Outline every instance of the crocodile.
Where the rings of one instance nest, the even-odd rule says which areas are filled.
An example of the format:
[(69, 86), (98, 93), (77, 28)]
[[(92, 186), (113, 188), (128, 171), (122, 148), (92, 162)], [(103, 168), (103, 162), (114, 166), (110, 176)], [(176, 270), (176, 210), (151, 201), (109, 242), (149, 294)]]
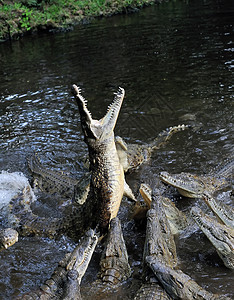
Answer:
[(163, 206), (160, 197), (155, 197), (153, 194), (152, 199), (151, 207), (147, 214), (147, 225), (146, 238), (144, 252), (144, 262), (153, 272), (160, 284), (173, 299), (205, 299), (209, 300), (214, 299), (229, 299), (228, 297), (220, 295), (213, 294), (207, 291), (200, 286), (190, 277), (177, 268), (176, 249), (173, 243), (174, 242), (165, 213), (163, 213)]
[(229, 179), (233, 174), (234, 163), (234, 159), (227, 161), (221, 168), (219, 167), (207, 175), (197, 175), (183, 172), (179, 174), (171, 174), (164, 171), (160, 173), (159, 178), (165, 183), (173, 186), (178, 189), (179, 193), (184, 196), (190, 198), (201, 198), (204, 192), (207, 192), (211, 194), (215, 193), (218, 190), (230, 185)]
[(177, 266), (177, 261), (176, 248), (173, 236), (171, 233), (170, 227), (165, 212), (161, 196), (158, 194), (156, 198), (153, 194), (152, 198), (153, 198), (148, 211), (147, 212), (147, 218), (146, 233), (144, 249), (143, 256), (143, 279), (145, 282), (137, 292), (134, 300), (140, 299), (144, 300), (148, 299), (163, 300), (167, 300), (172, 299), (162, 286), (155, 276), (151, 270), (147, 265), (147, 258), (150, 256), (155, 257), (159, 257), (169, 265), (173, 268)]
[(162, 261), (156, 257), (148, 256), (146, 259), (147, 264), (153, 271), (155, 275), (158, 279), (169, 295), (174, 299), (180, 299), (187, 300), (196, 299), (203, 300), (201, 299), (208, 300), (230, 300), (232, 299), (224, 295), (220, 295), (211, 293), (205, 290), (190, 277), (181, 270), (177, 270), (172, 268)]
[[(98, 219), (100, 229), (105, 230), (108, 226), (110, 220), (116, 217), (118, 212), (123, 195), (125, 195), (132, 199), (133, 194), (130, 188), (125, 181), (123, 167), (120, 162), (116, 148), (114, 137), (114, 129), (119, 113), (124, 97), (125, 92), (123, 88), (119, 88), (112, 103), (109, 107), (106, 114), (102, 119), (98, 120), (93, 119), (87, 107), (87, 102), (81, 94), (81, 90), (75, 84), (73, 86), (76, 102), (77, 102), (80, 114), (81, 125), (84, 136), (84, 140), (88, 147), (91, 176), (90, 185), (90, 195), (92, 195), (92, 201), (96, 201), (95, 207), (100, 209), (95, 209)], [(87, 202), (89, 195), (86, 201)]]
[(81, 239), (79, 243), (71, 253), (67, 253), (64, 258), (60, 261), (49, 279), (48, 279), (37, 289), (17, 298), (18, 299), (27, 300), (50, 300), (54, 299), (73, 300), (81, 300), (80, 287), (81, 280), (85, 273), (91, 259), (93, 253), (98, 241), (98, 235), (94, 232), (96, 231), (89, 229)]
[(42, 164), (37, 153), (34, 153), (36, 154), (30, 156), (27, 160), (28, 161), (28, 165), (33, 175), (34, 179), (34, 186), (38, 186), (40, 190), (44, 191), (51, 194), (58, 193), (62, 196), (66, 197), (67, 198), (73, 198), (74, 188), (79, 182), (79, 180), (61, 172), (48, 169), (50, 168), (45, 168)]
[[(80, 93), (80, 90), (74, 85), (74, 89), (76, 93), (75, 97), (77, 101), (80, 112), (82, 129), (84, 133), (84, 139), (88, 146), (90, 165), (90, 182), (88, 187), (89, 192), (85, 191), (85, 201), (72, 201), (66, 208), (66, 213), (61, 218), (49, 217), (41, 217), (33, 213), (31, 207), (31, 202), (27, 203), (25, 195), (27, 192), (25, 189), (15, 197), (12, 200), (9, 206), (9, 210), (13, 220), (14, 228), (19, 229), (21, 235), (26, 235), (36, 234), (52, 238), (60, 234), (67, 233), (78, 238), (89, 228), (95, 228), (98, 223), (100, 229), (107, 230), (109, 221), (117, 215), (123, 195), (134, 198), (133, 194), (129, 187), (125, 181), (123, 169), (119, 161), (115, 145), (113, 131), (124, 96), (124, 90), (120, 88), (116, 94), (113, 102), (110, 106), (105, 116), (100, 121), (92, 119), (91, 115), (86, 106), (86, 102)], [(31, 163), (33, 169), (38, 170), (38, 164), (41, 162), (37, 160)], [(61, 186), (67, 183), (69, 187), (77, 182), (70, 183), (63, 178)], [(45, 174), (49, 178), (51, 174), (49, 172)], [(79, 190), (80, 186), (77, 184), (75, 189)]]
[(9, 248), (10, 247), (15, 244), (18, 240), (18, 232), (15, 230), (11, 228), (7, 228), (3, 229), (0, 229), (0, 250)]
[(42, 164), (37, 152), (28, 158), (28, 165), (33, 175), (34, 179), (34, 187), (38, 187), (41, 191), (46, 192), (50, 194), (57, 194), (65, 198), (72, 199), (76, 202), (80, 204), (84, 203), (88, 195), (90, 186), (90, 179), (91, 175), (90, 172), (85, 172), (79, 180), (72, 177), (72, 176), (61, 171), (52, 170), (46, 167)]
[[(180, 211), (170, 199), (162, 196), (160, 196), (163, 207), (172, 233), (174, 235), (179, 233), (189, 226), (191, 224), (190, 220), (186, 217), (184, 213)], [(142, 183), (144, 184), (141, 184), (139, 190), (141, 195), (144, 200), (145, 204), (144, 206), (140, 204), (139, 205), (139, 200), (135, 205), (133, 217), (134, 219), (138, 219), (140, 214), (144, 216), (144, 212), (146, 213), (147, 210), (150, 209), (152, 200), (152, 190), (150, 186), (146, 184)]]
[(110, 221), (110, 226), (107, 237), (106, 245), (101, 257), (100, 266), (100, 277), (103, 282), (116, 285), (121, 282), (126, 280), (131, 274), (131, 270), (128, 261), (128, 256), (126, 246), (123, 237), (120, 220), (116, 217)]
[(209, 216), (204, 214), (200, 208), (194, 206), (191, 210), (191, 215), (200, 228), (214, 246), (221, 259), (223, 260), (225, 266), (231, 269), (234, 269), (234, 230), (231, 228), (218, 222)]

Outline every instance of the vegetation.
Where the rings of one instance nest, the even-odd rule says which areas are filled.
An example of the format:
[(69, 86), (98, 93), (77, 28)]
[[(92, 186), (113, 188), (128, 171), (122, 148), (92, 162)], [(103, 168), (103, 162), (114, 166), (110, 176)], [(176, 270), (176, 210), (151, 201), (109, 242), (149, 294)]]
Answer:
[(73, 24), (78, 24), (88, 19), (95, 17), (108, 16), (119, 13), (126, 13), (142, 6), (151, 4), (159, 1), (151, 0), (73, 0), (36, 0), (8, 1), (0, 0), (0, 40), (3, 41), (9, 39), (16, 39), (27, 33), (34, 33), (47, 30), (65, 30), (71, 28)]

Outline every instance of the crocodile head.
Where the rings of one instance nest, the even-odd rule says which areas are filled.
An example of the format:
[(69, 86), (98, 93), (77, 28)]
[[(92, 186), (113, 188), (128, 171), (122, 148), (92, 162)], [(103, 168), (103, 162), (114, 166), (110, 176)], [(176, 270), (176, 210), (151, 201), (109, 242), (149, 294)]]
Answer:
[(178, 189), (179, 193), (182, 195), (186, 197), (193, 198), (198, 198), (202, 196), (205, 189), (205, 185), (198, 176), (189, 173), (171, 174), (167, 173), (169, 172), (161, 172), (159, 176), (162, 181)]
[(113, 132), (118, 116), (123, 100), (125, 92), (123, 88), (119, 88), (119, 89), (115, 95), (114, 101), (112, 103), (108, 108), (107, 112), (104, 117), (99, 120), (93, 119), (91, 114), (87, 107), (87, 102), (81, 94), (81, 89), (74, 84), (73, 87), (75, 94), (76, 101), (78, 105), (80, 114), (82, 130), (83, 130), (85, 139), (86, 142), (90, 140), (98, 140), (100, 141), (108, 139), (108, 137), (113, 135)]
[(6, 249), (11, 246), (15, 244), (18, 240), (18, 232), (15, 230), (11, 228), (8, 228), (0, 230), (0, 249)]
[(234, 269), (234, 230), (225, 225), (222, 224), (207, 215), (205, 215), (201, 209), (197, 207), (193, 207), (190, 212), (192, 217), (196, 222), (200, 228), (210, 241), (216, 249), (220, 257), (223, 261), (226, 267)]
[(95, 248), (98, 240), (98, 236), (95, 234), (94, 230), (90, 229), (86, 233), (82, 238), (80, 242), (76, 248), (73, 251), (70, 256), (66, 265), (66, 270), (69, 271), (73, 270), (78, 272), (78, 282), (80, 283), (81, 280), (86, 271), (87, 268), (90, 261)]

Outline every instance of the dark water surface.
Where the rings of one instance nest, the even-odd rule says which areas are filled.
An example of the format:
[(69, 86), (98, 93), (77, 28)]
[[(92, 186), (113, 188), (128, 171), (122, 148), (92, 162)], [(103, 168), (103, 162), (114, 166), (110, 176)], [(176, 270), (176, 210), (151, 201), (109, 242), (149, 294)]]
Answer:
[[(233, 131), (234, 38), (233, 33), (234, 1), (173, 1), (144, 9), (136, 14), (114, 17), (96, 21), (91, 24), (80, 27), (69, 33), (25, 38), (17, 42), (0, 44), (0, 170), (20, 171), (29, 176), (25, 158), (37, 150), (45, 164), (56, 169), (70, 172), (78, 177), (82, 175), (81, 161), (87, 152), (80, 128), (78, 110), (71, 95), (71, 86), (74, 82), (81, 87), (94, 117), (101, 118), (113, 97), (113, 93), (120, 86), (125, 88), (126, 95), (115, 131), (129, 142), (146, 143), (165, 128), (182, 123), (193, 123), (194, 129), (176, 134), (167, 145), (155, 153), (149, 163), (126, 178), (136, 194), (141, 182), (146, 182), (154, 185), (157, 181), (157, 174), (164, 170), (176, 173), (183, 171), (189, 171), (200, 174), (206, 173), (233, 153)], [(9, 250), (0, 253), (0, 299), (10, 299), (37, 286), (50, 275), (56, 264), (74, 244), (67, 242), (28, 237), (22, 239)], [(188, 238), (178, 240), (178, 253), (182, 270), (194, 278), (198, 283), (211, 292), (225, 294), (234, 298), (233, 281), (233, 273), (225, 267), (209, 243), (199, 231)], [(97, 293), (90, 290), (90, 283), (96, 279), (100, 249), (98, 249), (83, 281), (82, 290), (84, 299), (131, 299), (140, 283), (141, 262), (144, 239), (144, 230), (140, 231), (129, 218), (129, 210), (133, 206), (124, 199), (120, 212), (133, 273), (130, 280), (114, 292), (100, 289)], [(182, 199), (174, 192), (179, 207), (183, 209), (189, 208), (200, 201)], [(219, 196), (225, 203), (231, 203), (229, 190)]]

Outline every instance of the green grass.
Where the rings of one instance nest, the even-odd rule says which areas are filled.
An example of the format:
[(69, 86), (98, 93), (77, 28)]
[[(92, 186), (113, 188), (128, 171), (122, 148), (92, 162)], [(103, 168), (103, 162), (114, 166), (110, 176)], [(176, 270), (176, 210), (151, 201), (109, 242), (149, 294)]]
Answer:
[(34, 0), (12, 1), (8, 1), (0, 0), (0, 40), (3, 41), (9, 39), (18, 39), (26, 33), (37, 32), (41, 30), (48, 30), (52, 28), (57, 29), (62, 29), (67, 28), (72, 25), (80, 23), (84, 19), (103, 16), (107, 16), (118, 13), (125, 12), (130, 8), (142, 7), (144, 5), (152, 4), (158, 1), (148, 0), (82, 0)]

